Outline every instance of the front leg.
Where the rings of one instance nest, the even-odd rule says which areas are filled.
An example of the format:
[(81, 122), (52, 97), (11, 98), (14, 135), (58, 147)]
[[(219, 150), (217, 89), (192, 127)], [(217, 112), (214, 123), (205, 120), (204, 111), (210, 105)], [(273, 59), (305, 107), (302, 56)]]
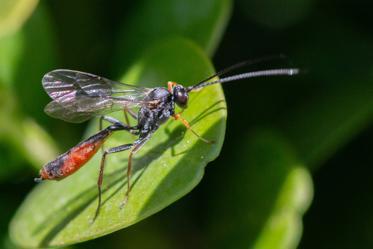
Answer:
[(187, 129), (189, 130), (195, 135), (202, 141), (208, 144), (212, 144), (216, 142), (215, 141), (209, 140), (206, 139), (201, 136), (192, 129), (188, 121), (183, 118), (182, 118), (180, 113), (177, 114), (172, 115), (172, 117), (176, 120), (180, 120)]
[(175, 82), (170, 81), (167, 83), (168, 89), (168, 91), (171, 93), (173, 93), (173, 87), (177, 85), (177, 83)]

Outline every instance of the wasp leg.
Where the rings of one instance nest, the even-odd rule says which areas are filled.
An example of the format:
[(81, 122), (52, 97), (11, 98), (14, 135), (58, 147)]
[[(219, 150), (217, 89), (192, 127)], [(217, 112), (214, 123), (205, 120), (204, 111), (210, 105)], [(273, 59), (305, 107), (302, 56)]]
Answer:
[(123, 111), (124, 115), (125, 123), (130, 126), (130, 121), (128, 115), (128, 113), (126, 107)]
[(133, 155), (139, 151), (143, 146), (150, 138), (152, 134), (153, 133), (151, 133), (146, 136), (135, 141), (133, 145), (133, 149), (130, 151), (128, 159), (127, 176), (127, 189), (124, 200), (123, 201), (120, 207), (123, 208), (127, 202), (128, 200), (131, 187), (130, 181), (132, 172), (132, 159)]
[(132, 111), (132, 110), (125, 107), (124, 108), (124, 115), (126, 123), (126, 124), (130, 126), (130, 121), (128, 115), (128, 114), (133, 118), (136, 120), (138, 119), (136, 118), (138, 118), (136, 113)]
[[(137, 127), (138, 126), (131, 126), (127, 124), (125, 124), (114, 118), (109, 116), (101, 116), (100, 119), (99, 125), (99, 129), (102, 130), (102, 125), (104, 120), (112, 124), (116, 125), (120, 125), (127, 128), (132, 128), (130, 129), (126, 129), (132, 134), (137, 135), (138, 133), (137, 131), (136, 133)], [(131, 115), (132, 117), (132, 114)]]
[(130, 127), (126, 124), (125, 124), (118, 120), (112, 117), (108, 116), (100, 116), (99, 125), (99, 130), (102, 130), (103, 124), (103, 122), (104, 120), (112, 124), (124, 126), (122, 127)]
[(167, 86), (169, 87), (167, 87), (169, 92), (172, 93), (172, 91), (173, 87), (177, 85), (177, 83), (175, 82), (169, 81), (168, 83), (167, 81)]
[[(114, 118), (109, 116), (101, 116), (99, 122), (99, 130), (102, 130), (103, 122), (104, 120), (114, 125), (116, 125), (120, 126), (125, 127), (124, 131), (125, 130), (129, 131), (131, 134), (136, 135), (138, 134), (137, 127), (138, 126), (132, 126), (132, 127), (126, 124), (125, 124)], [(104, 146), (101, 147), (101, 152), (103, 153), (105, 149), (104, 150)]]
[(98, 188), (98, 204), (95, 214), (93, 221), (94, 220), (98, 217), (96, 216), (98, 216), (101, 205), (102, 188), (101, 190), (103, 180), (103, 176), (105, 165), (107, 155), (123, 151), (130, 149), (133, 145), (134, 144), (125, 144), (120, 146), (119, 146), (107, 149), (108, 150), (105, 150), (102, 156), (101, 161), (99, 175), (97, 184)]
[(181, 117), (180, 113), (178, 114), (174, 114), (172, 117), (176, 120), (180, 120), (188, 130), (189, 130), (195, 135), (202, 141), (208, 144), (211, 144), (215, 142), (216, 141), (208, 140), (206, 139), (201, 136), (192, 129), (188, 121)]
[(127, 114), (130, 114), (131, 117), (137, 120), (138, 118), (138, 114), (132, 110), (131, 109), (127, 109), (125, 110), (129, 113)]

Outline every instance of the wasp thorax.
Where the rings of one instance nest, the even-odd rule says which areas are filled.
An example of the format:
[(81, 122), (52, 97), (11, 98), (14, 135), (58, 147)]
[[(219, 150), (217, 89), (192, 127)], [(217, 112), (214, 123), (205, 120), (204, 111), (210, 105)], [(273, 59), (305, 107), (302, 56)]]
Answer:
[(187, 90), (182, 86), (180, 85), (176, 85), (173, 89), (173, 94), (175, 103), (180, 107), (182, 108), (186, 108), (188, 103), (188, 98), (189, 98)]

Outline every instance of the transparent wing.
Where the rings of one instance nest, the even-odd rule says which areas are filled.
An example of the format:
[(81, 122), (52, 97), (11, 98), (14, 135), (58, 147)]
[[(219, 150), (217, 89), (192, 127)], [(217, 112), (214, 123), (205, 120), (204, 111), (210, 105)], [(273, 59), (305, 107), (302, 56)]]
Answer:
[(74, 100), (76, 101), (63, 102), (63, 103), (55, 101), (50, 102), (44, 109), (45, 112), (52, 117), (56, 118), (61, 119), (68, 122), (77, 123), (83, 122), (93, 117), (93, 116), (102, 115), (118, 110), (122, 109), (120, 105), (118, 104), (113, 105), (112, 101), (107, 99), (102, 99), (100, 103), (96, 98), (82, 96)]
[(103, 114), (122, 109), (125, 107), (129, 109), (136, 107), (144, 103), (144, 99), (152, 89), (134, 86), (117, 82), (92, 74), (77, 71), (62, 69), (49, 72), (42, 79), (43, 86), (47, 94), (54, 100), (45, 107), (45, 112), (51, 116), (57, 118), (70, 122), (82, 122), (87, 120), (94, 116)]

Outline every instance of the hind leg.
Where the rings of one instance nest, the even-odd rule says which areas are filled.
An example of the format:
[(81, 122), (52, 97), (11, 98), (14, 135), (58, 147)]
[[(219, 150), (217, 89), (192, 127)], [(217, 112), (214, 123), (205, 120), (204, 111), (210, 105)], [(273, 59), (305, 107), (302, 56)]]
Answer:
[(98, 191), (98, 204), (95, 214), (93, 221), (94, 220), (97, 218), (101, 206), (102, 186), (103, 180), (103, 176), (105, 165), (107, 155), (115, 153), (124, 151), (129, 149), (132, 148), (133, 144), (126, 144), (108, 149), (104, 151), (104, 152), (101, 159), (99, 175), (97, 183)]
[(128, 161), (128, 165), (126, 174), (127, 176), (127, 189), (124, 200), (123, 201), (121, 205), (121, 208), (126, 204), (128, 200), (131, 187), (131, 182), (130, 184), (132, 172), (132, 159), (133, 155), (137, 153), (144, 145), (150, 138), (152, 134), (150, 134), (143, 138), (141, 138), (135, 141), (132, 149), (129, 154)]

